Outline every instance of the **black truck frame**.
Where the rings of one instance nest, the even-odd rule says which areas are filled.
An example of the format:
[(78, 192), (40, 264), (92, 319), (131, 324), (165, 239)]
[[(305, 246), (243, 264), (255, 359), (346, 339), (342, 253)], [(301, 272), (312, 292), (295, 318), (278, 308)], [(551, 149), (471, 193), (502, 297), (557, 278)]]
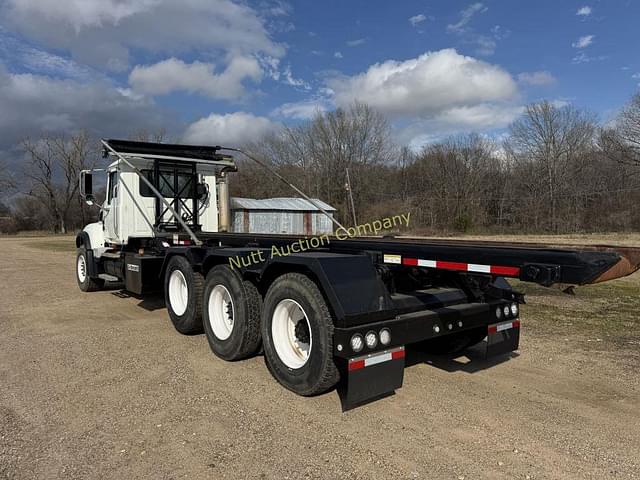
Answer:
[[(98, 259), (93, 256), (89, 236), (81, 231), (75, 239), (80, 255), (85, 255), (89, 278), (122, 280), (126, 290), (138, 295), (164, 290), (169, 315), (177, 329), (185, 334), (205, 330), (214, 353), (227, 360), (237, 360), (257, 353), (262, 343), (267, 364), (274, 377), (288, 389), (303, 395), (316, 395), (338, 384), (345, 410), (388, 394), (402, 386), (406, 345), (418, 344), (438, 352), (456, 352), (483, 341), (488, 355), (500, 355), (518, 349), (520, 333), (519, 307), (525, 297), (511, 289), (506, 277), (547, 286), (585, 285), (633, 273), (640, 265), (639, 250), (608, 247), (554, 248), (538, 245), (417, 239), (390, 237), (327, 238), (320, 247), (282, 255), (273, 253), (312, 238), (301, 236), (195, 232), (199, 241), (180, 231), (159, 231), (153, 238), (133, 239), (124, 246), (111, 245)], [(307, 361), (297, 369), (281, 360), (272, 337), (279, 305), (300, 305), (304, 317), (295, 324), (295, 339), (309, 348)], [(221, 147), (192, 147), (109, 141), (113, 149), (137, 152), (141, 156), (181, 157), (186, 164), (196, 159), (205, 161)], [(225, 290), (230, 297), (226, 307), (234, 329), (228, 339), (221, 339), (211, 331), (212, 298)], [(184, 313), (172, 308), (170, 296), (174, 277), (184, 279), (189, 291)], [(165, 213), (159, 204), (156, 211)]]

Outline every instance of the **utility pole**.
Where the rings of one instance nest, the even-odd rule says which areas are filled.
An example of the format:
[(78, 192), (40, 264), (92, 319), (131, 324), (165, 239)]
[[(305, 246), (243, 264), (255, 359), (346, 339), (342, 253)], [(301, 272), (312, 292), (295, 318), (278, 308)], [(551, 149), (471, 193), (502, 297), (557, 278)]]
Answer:
[(356, 214), (355, 209), (352, 191), (349, 173), (348, 168), (345, 169), (346, 173), (346, 180), (345, 189), (346, 189), (349, 196), (352, 214), (353, 220), (353, 225), (356, 226), (357, 224)]

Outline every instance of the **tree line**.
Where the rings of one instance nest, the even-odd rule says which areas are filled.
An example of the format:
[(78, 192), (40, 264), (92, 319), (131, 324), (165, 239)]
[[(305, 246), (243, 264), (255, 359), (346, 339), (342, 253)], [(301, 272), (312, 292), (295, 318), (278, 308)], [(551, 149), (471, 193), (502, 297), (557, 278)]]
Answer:
[[(571, 105), (559, 105), (546, 101), (528, 105), (499, 140), (476, 134), (453, 136), (426, 146), (417, 152), (393, 143), (390, 123), (383, 115), (366, 105), (357, 103), (348, 108), (319, 114), (305, 123), (283, 128), (245, 146), (311, 196), (322, 199), (338, 209), (337, 217), (343, 224), (350, 225), (411, 211), (411, 229), (417, 233), (478, 232), (568, 233), (576, 232), (640, 230), (640, 94), (636, 94), (612, 123), (602, 126), (590, 112)], [(96, 218), (97, 210), (88, 208), (78, 198), (78, 178), (80, 170), (94, 166), (98, 157), (97, 144), (85, 131), (67, 136), (47, 136), (21, 143), (25, 158), (23, 170), (12, 176), (0, 165), (0, 199), (8, 191), (15, 192), (10, 205), (0, 205), (0, 230), (13, 231), (34, 229), (66, 232), (77, 229)], [(290, 188), (264, 172), (259, 166), (238, 158), (239, 171), (231, 176), (231, 195), (255, 198), (294, 196)], [(132, 139), (162, 141), (164, 133), (137, 132)]]

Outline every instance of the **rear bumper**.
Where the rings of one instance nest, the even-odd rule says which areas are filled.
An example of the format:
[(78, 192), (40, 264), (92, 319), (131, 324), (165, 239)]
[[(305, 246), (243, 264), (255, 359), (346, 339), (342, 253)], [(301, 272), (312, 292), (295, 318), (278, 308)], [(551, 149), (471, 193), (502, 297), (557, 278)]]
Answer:
[[(463, 331), (483, 327), (487, 329), (489, 325), (518, 318), (517, 316), (498, 319), (495, 315), (496, 307), (504, 307), (507, 303), (498, 301), (489, 303), (469, 303), (428, 310), (424, 310), (400, 315), (392, 319), (365, 324), (347, 328), (334, 328), (334, 356), (347, 359), (390, 349), (396, 347), (445, 336)], [(354, 352), (351, 348), (350, 341), (353, 335), (358, 333), (364, 337), (368, 332), (372, 331), (378, 334), (383, 327), (389, 329), (391, 336), (391, 342), (388, 346), (379, 344), (373, 349), (369, 349), (365, 346), (360, 352)]]
[[(520, 322), (516, 314), (506, 318), (502, 312), (500, 320), (495, 314), (498, 307), (504, 313), (505, 302), (490, 303), (457, 305), (434, 310), (427, 310), (404, 315), (391, 320), (378, 322), (351, 328), (338, 328), (334, 330), (334, 350), (341, 373), (341, 383), (339, 387), (343, 410), (348, 410), (369, 401), (391, 394), (402, 386), (405, 361), (405, 345), (429, 339), (444, 338), (449, 335), (471, 329), (480, 329), (480, 333), (486, 333), (486, 356), (502, 355), (519, 348)], [(389, 345), (369, 349), (365, 346), (358, 352), (352, 352), (350, 344), (351, 337), (357, 333), (364, 337), (369, 331), (378, 332), (383, 328), (390, 329), (392, 341)]]

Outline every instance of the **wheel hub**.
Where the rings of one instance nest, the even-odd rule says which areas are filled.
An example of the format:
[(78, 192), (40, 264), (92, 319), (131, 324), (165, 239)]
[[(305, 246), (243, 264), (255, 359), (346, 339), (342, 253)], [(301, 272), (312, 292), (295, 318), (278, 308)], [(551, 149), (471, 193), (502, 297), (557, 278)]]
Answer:
[(310, 334), (307, 322), (304, 317), (297, 322), (295, 326), (295, 331), (294, 329), (296, 339), (299, 343), (308, 344), (310, 343)]

